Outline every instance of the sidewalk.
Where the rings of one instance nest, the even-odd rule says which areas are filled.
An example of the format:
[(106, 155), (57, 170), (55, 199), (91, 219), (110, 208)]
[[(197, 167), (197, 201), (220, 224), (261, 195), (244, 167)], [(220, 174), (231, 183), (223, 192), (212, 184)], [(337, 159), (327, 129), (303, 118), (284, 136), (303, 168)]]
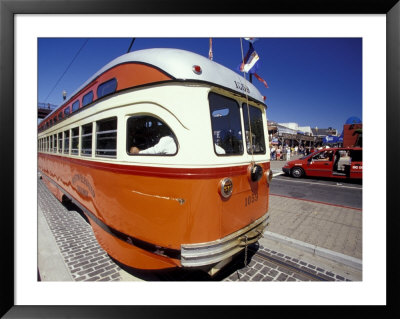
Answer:
[[(322, 257), (337, 261), (361, 270), (362, 266), (362, 212), (361, 210), (320, 203), (270, 194), (269, 210), (270, 214), (270, 225), (265, 233), (266, 238), (315, 254)], [(282, 174), (282, 168), (287, 161), (282, 160), (272, 160), (271, 166), (274, 176)], [(291, 156), (291, 160), (301, 157), (303, 155)]]
[(269, 209), (270, 215), (270, 225), (265, 233), (266, 238), (272, 239), (318, 255), (330, 259), (335, 260), (358, 269), (362, 268), (362, 211), (359, 210), (318, 203), (274, 195), (270, 195)]

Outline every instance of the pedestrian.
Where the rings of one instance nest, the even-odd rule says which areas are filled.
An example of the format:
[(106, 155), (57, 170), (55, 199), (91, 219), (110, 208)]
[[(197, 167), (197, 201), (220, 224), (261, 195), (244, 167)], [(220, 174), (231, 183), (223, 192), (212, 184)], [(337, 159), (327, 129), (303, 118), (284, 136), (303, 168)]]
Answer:
[(279, 147), (276, 149), (276, 160), (280, 160), (281, 150)]
[(298, 148), (297, 144), (294, 148), (294, 155), (297, 155), (298, 153)]
[(270, 153), (271, 160), (274, 160), (275, 156), (275, 147), (272, 145), (271, 144)]
[(289, 161), (290, 159), (291, 152), (291, 148), (289, 147), (287, 147), (287, 149), (286, 160)]

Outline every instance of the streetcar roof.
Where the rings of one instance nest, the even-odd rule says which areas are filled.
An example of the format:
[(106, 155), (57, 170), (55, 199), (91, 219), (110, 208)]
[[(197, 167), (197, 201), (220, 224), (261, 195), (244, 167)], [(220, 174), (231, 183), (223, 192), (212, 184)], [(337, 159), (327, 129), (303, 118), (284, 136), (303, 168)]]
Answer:
[[(73, 96), (104, 72), (113, 67), (120, 64), (132, 62), (136, 62), (148, 64), (156, 67), (178, 80), (189, 80), (210, 82), (237, 92), (241, 94), (246, 94), (250, 97), (264, 104), (263, 97), (256, 87), (237, 73), (220, 64), (210, 60), (198, 54), (184, 50), (169, 48), (154, 48), (152, 49), (145, 49), (127, 53), (113, 60), (99, 70), (80, 87), (71, 97)], [(199, 75), (192, 70), (195, 65), (201, 66), (201, 72)], [(244, 88), (242, 84), (248, 88), (250, 92), (244, 92)]]
[[(170, 48), (155, 48), (151, 49), (145, 49), (127, 53), (116, 58), (104, 66), (94, 74), (73, 93), (67, 101), (65, 101), (58, 107), (48, 114), (45, 118), (46, 119), (59, 110), (63, 106), (67, 104), (74, 99), (77, 94), (102, 74), (115, 66), (126, 63), (141, 63), (153, 66), (161, 70), (176, 80), (205, 82), (229, 89), (243, 95), (246, 94), (251, 98), (264, 104), (264, 98), (255, 86), (239, 74), (220, 64), (198, 54), (185, 50)], [(194, 72), (194, 66), (200, 66), (202, 72)]]

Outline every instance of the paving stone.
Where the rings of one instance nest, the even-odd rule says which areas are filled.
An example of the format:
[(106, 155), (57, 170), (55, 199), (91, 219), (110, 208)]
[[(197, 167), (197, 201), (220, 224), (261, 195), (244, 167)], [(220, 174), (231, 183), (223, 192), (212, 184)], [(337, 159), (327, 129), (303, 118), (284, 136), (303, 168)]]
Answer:
[(285, 274), (282, 273), (278, 276), (277, 281), (285, 281), (286, 280), (288, 276)]
[[(59, 248), (66, 265), (72, 276), (75, 281), (79, 281), (94, 280), (86, 275), (89, 272), (100, 270), (98, 262), (93, 265), (88, 260), (95, 258), (103, 265), (102, 271), (113, 271), (113, 277), (109, 276), (109, 280), (118, 281), (120, 277), (119, 273), (120, 269), (109, 257), (105, 251), (100, 247), (94, 235), (90, 225), (86, 221), (76, 210), (69, 210), (56, 199), (49, 191), (40, 179), (38, 181), (38, 203)], [(113, 267), (106, 269), (111, 264), (115, 265)], [(92, 269), (95, 265), (99, 269)]]

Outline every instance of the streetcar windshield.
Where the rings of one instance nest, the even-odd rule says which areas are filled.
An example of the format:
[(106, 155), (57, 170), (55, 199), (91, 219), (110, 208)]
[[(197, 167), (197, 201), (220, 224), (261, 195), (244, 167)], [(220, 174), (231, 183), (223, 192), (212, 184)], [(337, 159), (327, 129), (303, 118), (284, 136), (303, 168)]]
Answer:
[[(262, 113), (261, 109), (250, 105), (249, 109), (247, 104), (243, 103), (243, 112), (246, 141), (246, 145), (248, 154), (265, 154), (266, 151), (263, 124)], [(250, 142), (250, 134), (252, 138)], [(248, 119), (250, 115), (250, 120)]]
[(213, 134), (214, 148), (217, 155), (239, 155), (243, 154), (242, 128), (241, 127), (239, 104), (233, 99), (211, 92), (209, 95), (209, 101)]

